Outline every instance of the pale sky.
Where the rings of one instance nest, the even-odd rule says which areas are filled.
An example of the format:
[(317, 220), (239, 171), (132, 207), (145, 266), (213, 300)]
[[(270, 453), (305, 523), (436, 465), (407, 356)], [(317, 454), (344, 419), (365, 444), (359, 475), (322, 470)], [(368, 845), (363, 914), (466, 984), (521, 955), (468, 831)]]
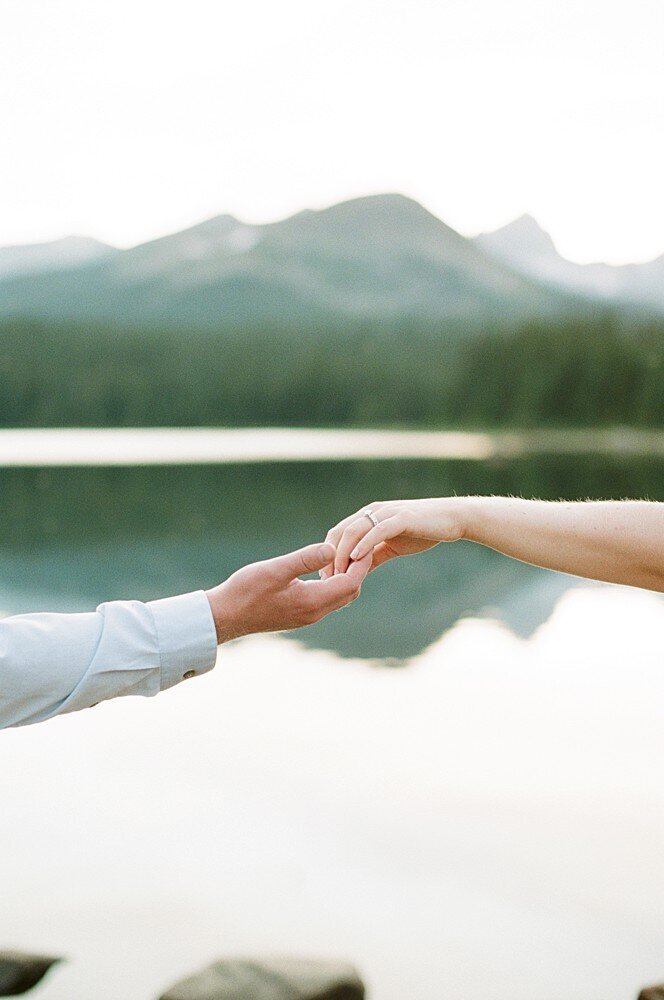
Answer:
[(396, 190), (417, 199), (466, 236), (496, 227), (527, 210), (551, 232), (561, 252), (574, 260), (645, 260), (664, 252), (664, 0), (323, 0), (112, 0), (0, 0), (0, 245), (49, 239), (72, 233), (89, 234), (119, 245), (130, 245), (226, 211), (250, 222), (270, 221), (307, 207), (317, 208), (358, 195)]

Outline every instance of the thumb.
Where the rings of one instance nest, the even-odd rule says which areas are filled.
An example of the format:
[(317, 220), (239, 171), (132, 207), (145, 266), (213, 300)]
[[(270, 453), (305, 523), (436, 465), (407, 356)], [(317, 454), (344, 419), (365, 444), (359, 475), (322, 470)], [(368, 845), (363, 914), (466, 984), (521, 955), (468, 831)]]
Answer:
[(316, 572), (320, 569), (328, 565), (334, 560), (336, 553), (335, 547), (329, 543), (315, 543), (272, 560), (275, 569), (284, 582), (288, 582), (300, 576)]

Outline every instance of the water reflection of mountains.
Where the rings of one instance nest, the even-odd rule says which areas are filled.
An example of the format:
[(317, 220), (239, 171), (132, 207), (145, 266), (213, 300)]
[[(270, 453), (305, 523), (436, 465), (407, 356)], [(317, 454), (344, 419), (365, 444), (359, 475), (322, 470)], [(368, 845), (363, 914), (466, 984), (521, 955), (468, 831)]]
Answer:
[[(635, 496), (664, 499), (664, 461), (652, 459), (611, 460), (550, 456), (503, 463), (435, 462), (355, 462), (136, 469), (95, 469), (3, 470), (0, 476), (0, 511), (4, 528), (0, 556), (0, 605), (6, 611), (86, 609), (103, 600), (122, 597), (149, 598), (211, 585), (243, 564), (321, 538), (330, 525), (363, 504), (388, 497), (489, 493), (572, 499)], [(464, 615), (491, 614), (502, 618), (519, 634), (527, 635), (547, 618), (558, 596), (575, 581), (570, 577), (536, 570), (465, 541), (387, 566), (368, 579), (360, 602), (299, 634), (304, 642), (349, 656), (399, 660), (419, 652)]]

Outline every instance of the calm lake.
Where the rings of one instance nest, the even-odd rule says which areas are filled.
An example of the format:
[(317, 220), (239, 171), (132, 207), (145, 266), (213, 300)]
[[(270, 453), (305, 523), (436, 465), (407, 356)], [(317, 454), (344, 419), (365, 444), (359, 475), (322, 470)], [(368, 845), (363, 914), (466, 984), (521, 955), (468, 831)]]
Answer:
[[(181, 974), (224, 954), (278, 952), (349, 957), (367, 978), (371, 1000), (486, 1000), (626, 1000), (644, 983), (664, 979), (664, 602), (659, 595), (586, 583), (518, 564), (469, 543), (457, 543), (372, 573), (357, 604), (296, 635), (252, 637), (221, 649), (215, 672), (151, 700), (125, 699), (39, 726), (1, 733), (0, 944), (66, 954), (70, 960), (38, 992), (46, 1000), (148, 1000)], [(152, 598), (212, 585), (241, 565), (322, 538), (330, 525), (361, 505), (388, 497), (489, 493), (562, 498), (641, 496), (664, 500), (663, 438), (558, 438), (545, 445), (488, 435), (383, 437), (307, 438), (234, 437), (212, 441), (157, 440), (61, 439), (31, 431), (32, 439), (0, 438), (0, 608), (5, 612), (83, 609), (116, 597)]]

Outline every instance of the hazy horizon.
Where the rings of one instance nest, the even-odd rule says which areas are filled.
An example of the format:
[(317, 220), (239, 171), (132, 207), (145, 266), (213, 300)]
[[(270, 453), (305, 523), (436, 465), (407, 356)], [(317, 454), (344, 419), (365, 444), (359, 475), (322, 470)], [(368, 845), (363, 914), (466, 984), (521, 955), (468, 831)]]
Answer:
[(231, 9), (203, 0), (162, 6), (151, 0), (100, 7), (73, 0), (44, 5), (40, 0), (3, 3), (0, 72), (6, 152), (0, 189), (0, 246), (45, 242), (75, 232), (118, 246), (135, 245), (228, 211), (249, 223), (264, 223), (366, 194), (396, 190), (414, 198), (463, 235), (493, 230), (528, 212), (553, 238), (561, 254), (572, 261), (639, 262), (661, 255), (664, 211), (662, 198), (664, 75), (661, 53), (664, 7), (656, 0), (537, 4), (511, 0), (498, 7), (485, 0), (473, 4), (364, 0), (312, 5), (290, 0), (276, 8), (255, 0)]

